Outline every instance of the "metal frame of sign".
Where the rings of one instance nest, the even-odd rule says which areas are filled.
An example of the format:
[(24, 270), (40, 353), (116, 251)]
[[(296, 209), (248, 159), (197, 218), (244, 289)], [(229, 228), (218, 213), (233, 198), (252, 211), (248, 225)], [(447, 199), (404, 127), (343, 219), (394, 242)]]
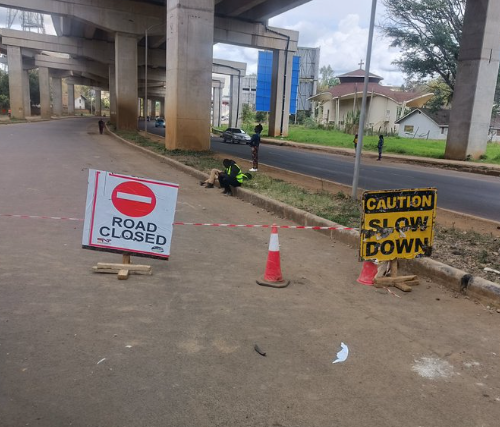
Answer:
[(359, 258), (363, 261), (389, 261), (397, 259), (409, 259), (431, 255), (436, 211), (437, 193), (437, 188), (420, 188), (418, 189), (410, 189), (367, 191), (363, 193), (362, 202), (362, 211)]
[(161, 259), (169, 259), (178, 188), (177, 184), (90, 169), (89, 174), (86, 209), (82, 242), (82, 248)]

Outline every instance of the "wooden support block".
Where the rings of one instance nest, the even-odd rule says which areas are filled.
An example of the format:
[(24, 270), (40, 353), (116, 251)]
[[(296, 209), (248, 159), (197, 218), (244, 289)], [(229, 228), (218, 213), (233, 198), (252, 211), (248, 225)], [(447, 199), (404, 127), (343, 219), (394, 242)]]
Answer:
[[(123, 269), (117, 268), (101, 268), (97, 266), (93, 266), (92, 268), (95, 273), (112, 274), (116, 274)], [(130, 275), (132, 274), (137, 275), (152, 275), (152, 270), (132, 270), (126, 269), (128, 270)]]
[(119, 280), (124, 280), (128, 279), (129, 274), (129, 270), (123, 269), (118, 271), (118, 276), (117, 276)]
[(414, 280), (412, 280), (404, 282), (405, 285), (414, 286), (416, 286), (420, 284), (418, 279)]
[(97, 263), (97, 267), (100, 269), (116, 269), (114, 270), (126, 269), (132, 271), (151, 271), (151, 266), (147, 265), (131, 264), (127, 264), (107, 263)]
[(387, 277), (383, 277), (375, 278), (374, 281), (376, 284), (393, 286), (396, 283), (400, 283), (412, 280), (415, 280), (417, 276), (413, 275), (408, 276)]
[(130, 256), (131, 258), (130, 254), (123, 254), (122, 261), (123, 264), (129, 264), (131, 263)]
[(402, 282), (396, 282), (398, 283), (394, 283), (394, 287), (395, 287), (405, 292), (411, 292), (412, 290), (411, 286), (408, 286), (406, 283)]

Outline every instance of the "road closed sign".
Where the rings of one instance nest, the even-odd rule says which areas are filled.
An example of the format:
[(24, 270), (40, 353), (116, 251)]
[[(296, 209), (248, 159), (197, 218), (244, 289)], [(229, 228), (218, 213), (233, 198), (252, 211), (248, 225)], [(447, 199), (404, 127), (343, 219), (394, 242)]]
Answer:
[(169, 257), (178, 188), (177, 184), (95, 170), (89, 170), (89, 177), (85, 218), (82, 245), (85, 248), (121, 253), (131, 253), (142, 256), (165, 259)]
[(388, 261), (398, 259), (409, 259), (431, 255), (437, 198), (437, 190), (433, 188), (371, 191), (364, 192), (362, 200), (362, 215), (360, 253), (360, 260), (369, 260)]

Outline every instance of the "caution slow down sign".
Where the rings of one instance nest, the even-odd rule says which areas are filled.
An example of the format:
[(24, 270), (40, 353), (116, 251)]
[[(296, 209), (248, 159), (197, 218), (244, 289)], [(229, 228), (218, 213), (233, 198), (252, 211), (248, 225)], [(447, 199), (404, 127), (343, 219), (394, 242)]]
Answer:
[(168, 259), (169, 255), (178, 189), (178, 185), (170, 183), (94, 170), (89, 170), (89, 178), (82, 246), (88, 249), (104, 250), (109, 252), (128, 253), (155, 258)]

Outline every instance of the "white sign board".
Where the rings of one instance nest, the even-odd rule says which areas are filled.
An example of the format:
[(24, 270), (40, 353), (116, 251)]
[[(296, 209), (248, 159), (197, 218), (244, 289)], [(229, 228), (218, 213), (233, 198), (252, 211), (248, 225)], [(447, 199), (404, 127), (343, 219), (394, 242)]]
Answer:
[(122, 253), (132, 253), (142, 256), (165, 259), (169, 258), (172, 233), (178, 190), (179, 186), (175, 184), (90, 169), (89, 174), (86, 208), (82, 244), (83, 248)]

